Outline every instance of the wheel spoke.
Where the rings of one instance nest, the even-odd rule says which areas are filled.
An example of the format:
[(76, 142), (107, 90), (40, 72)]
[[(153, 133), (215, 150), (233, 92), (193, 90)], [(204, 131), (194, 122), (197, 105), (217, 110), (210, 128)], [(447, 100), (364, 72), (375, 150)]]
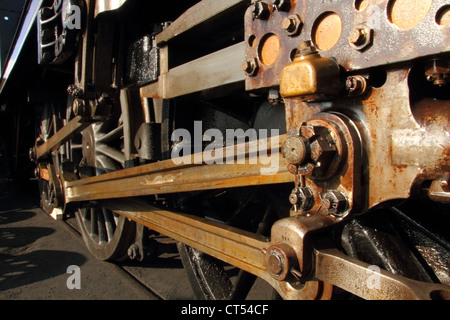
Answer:
[(98, 229), (97, 225), (98, 223), (97, 218), (97, 214), (95, 209), (93, 208), (91, 208), (89, 209), (90, 213), (90, 233), (91, 237), (96, 237), (94, 236), (98, 235)]
[(119, 139), (123, 136), (123, 125), (120, 125), (115, 129), (109, 132), (98, 138), (97, 143), (102, 144), (107, 144), (111, 142), (115, 141)]
[(97, 152), (102, 154), (108, 157), (109, 158), (114, 160), (121, 164), (123, 167), (125, 163), (125, 158), (124, 154), (120, 151), (106, 145), (98, 145), (96, 149)]
[(108, 242), (112, 240), (114, 235), (115, 227), (115, 223), (113, 218), (112, 217), (112, 213), (108, 210), (106, 208), (102, 208), (103, 218), (104, 220), (106, 233)]

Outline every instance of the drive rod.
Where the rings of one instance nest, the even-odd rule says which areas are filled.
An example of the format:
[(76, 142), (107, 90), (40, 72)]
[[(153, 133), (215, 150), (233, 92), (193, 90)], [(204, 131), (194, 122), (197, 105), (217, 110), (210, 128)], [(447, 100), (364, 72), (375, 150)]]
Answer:
[(54, 135), (44, 143), (35, 147), (35, 159), (32, 160), (38, 160), (43, 157), (56, 150), (62, 145), (71, 139), (76, 134), (82, 131), (92, 123), (87, 121), (81, 116), (76, 116), (66, 125)]
[[(267, 149), (267, 156), (265, 160), (249, 151), (249, 143), (222, 148), (217, 159), (212, 156), (207, 160), (224, 160), (210, 165), (204, 163), (196, 165), (194, 161), (198, 156), (198, 154), (177, 158), (176, 161), (171, 159), (117, 171), (98, 176), (70, 181), (66, 179), (64, 182), (66, 203), (74, 202), (164, 194), (193, 191), (219, 189), (235, 187), (293, 182), (293, 175), (288, 172), (286, 163), (279, 151), (281, 145), (284, 141), (284, 135), (273, 139), (267, 139), (267, 143), (263, 144)], [(234, 163), (228, 164), (225, 158), (229, 151), (237, 151), (241, 145), (245, 151), (245, 158), (243, 162), (235, 159)], [(267, 163), (270, 156), (271, 164)], [(204, 161), (207, 154), (203, 154)]]

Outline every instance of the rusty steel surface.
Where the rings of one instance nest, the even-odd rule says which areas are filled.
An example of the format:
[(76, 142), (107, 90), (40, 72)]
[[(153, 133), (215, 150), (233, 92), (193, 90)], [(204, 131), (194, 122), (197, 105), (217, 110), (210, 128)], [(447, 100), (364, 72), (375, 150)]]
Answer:
[[(394, 1), (392, 8), (388, 7), (389, 0), (377, 1), (364, 1), (362, 6), (357, 0), (357, 7), (351, 2), (329, 1), (318, 4), (315, 0), (305, 1), (292, 1), (291, 10), (271, 10), (268, 19), (255, 19), (252, 6), (248, 9), (245, 16), (246, 30), (246, 56), (259, 58), (258, 52), (263, 38), (268, 34), (276, 35), (280, 41), (281, 46), (277, 61), (269, 66), (260, 65), (260, 72), (253, 77), (247, 78), (246, 87), (250, 90), (278, 85), (279, 75), (282, 69), (291, 62), (300, 42), (311, 40), (320, 48), (323, 56), (336, 59), (340, 65), (348, 71), (356, 71), (378, 66), (396, 63), (445, 52), (449, 50), (450, 31), (436, 22), (436, 15), (448, 4), (445, 0), (425, 1), (416, 1), (419, 5), (415, 6), (409, 1)], [(366, 26), (373, 31), (373, 38), (364, 50), (357, 50), (348, 43), (354, 29), (359, 26)], [(293, 14), (298, 14), (302, 22), (301, 32), (294, 37), (283, 29), (283, 20)], [(401, 29), (389, 20), (387, 11), (394, 11), (395, 19), (402, 21), (420, 20), (414, 28)], [(405, 14), (407, 18), (402, 20), (400, 15), (411, 10), (412, 14)]]
[[(272, 263), (275, 248), (284, 255), (287, 247), (280, 244), (290, 242), (300, 244), (304, 241), (292, 241), (297, 237), (303, 238), (311, 229), (323, 227), (327, 222), (314, 219), (307, 223), (308, 218), (291, 218), (285, 221), (280, 221), (274, 229), (271, 239), (259, 237), (254, 234), (239, 230), (197, 217), (172, 212), (154, 207), (143, 202), (133, 200), (117, 201), (108, 201), (107, 207), (127, 217), (180, 241), (222, 260), (237, 266), (266, 280), (286, 299), (323, 299), (330, 298), (332, 290), (327, 283), (316, 282), (322, 280), (339, 286), (366, 299), (384, 299), (428, 300), (436, 296), (447, 297), (450, 292), (449, 287), (444, 285), (425, 283), (408, 279), (383, 271), (371, 271), (370, 266), (354, 259), (350, 259), (335, 249), (316, 249), (307, 252), (311, 255), (307, 263), (315, 261), (314, 275), (315, 281), (310, 281), (298, 287), (295, 280), (288, 282), (279, 281), (273, 277), (276, 261)], [(380, 287), (375, 289), (360, 284), (369, 283), (373, 277), (380, 277)], [(282, 265), (279, 267), (289, 270), (295, 266), (295, 261), (290, 265)], [(305, 252), (299, 248), (295, 248), (293, 253), (296, 260), (295, 252)], [(311, 259), (313, 254), (315, 258)]]
[[(335, 249), (319, 249), (315, 251), (316, 261), (316, 277), (335, 284), (340, 287), (345, 289), (369, 300), (430, 300), (438, 298), (448, 300), (450, 292), (449, 286), (438, 284), (422, 282), (416, 281), (393, 274), (384, 270), (372, 270), (369, 265), (357, 260), (352, 259)], [(376, 276), (378, 282), (376, 286), (366, 285), (360, 285), (371, 283)]]

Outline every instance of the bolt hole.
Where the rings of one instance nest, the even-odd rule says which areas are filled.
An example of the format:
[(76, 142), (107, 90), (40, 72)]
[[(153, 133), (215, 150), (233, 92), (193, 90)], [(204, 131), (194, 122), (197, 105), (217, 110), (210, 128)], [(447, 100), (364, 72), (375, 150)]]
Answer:
[(404, 30), (410, 29), (420, 24), (424, 20), (432, 6), (432, 0), (390, 0), (387, 8), (388, 18), (390, 22), (398, 27), (399, 29)]

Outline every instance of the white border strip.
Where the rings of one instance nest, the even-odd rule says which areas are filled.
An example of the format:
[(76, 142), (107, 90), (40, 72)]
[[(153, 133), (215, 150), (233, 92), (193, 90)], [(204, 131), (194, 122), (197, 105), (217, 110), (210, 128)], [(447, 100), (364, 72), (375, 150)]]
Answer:
[(24, 21), (21, 27), (21, 30), (18, 38), (15, 43), (14, 49), (9, 59), (2, 77), (0, 84), (0, 94), (1, 94), (12, 71), (16, 63), (19, 58), (23, 46), (34, 23), (35, 23), (37, 14), (41, 6), (42, 0), (32, 0), (32, 2), (28, 8), (28, 12)]

